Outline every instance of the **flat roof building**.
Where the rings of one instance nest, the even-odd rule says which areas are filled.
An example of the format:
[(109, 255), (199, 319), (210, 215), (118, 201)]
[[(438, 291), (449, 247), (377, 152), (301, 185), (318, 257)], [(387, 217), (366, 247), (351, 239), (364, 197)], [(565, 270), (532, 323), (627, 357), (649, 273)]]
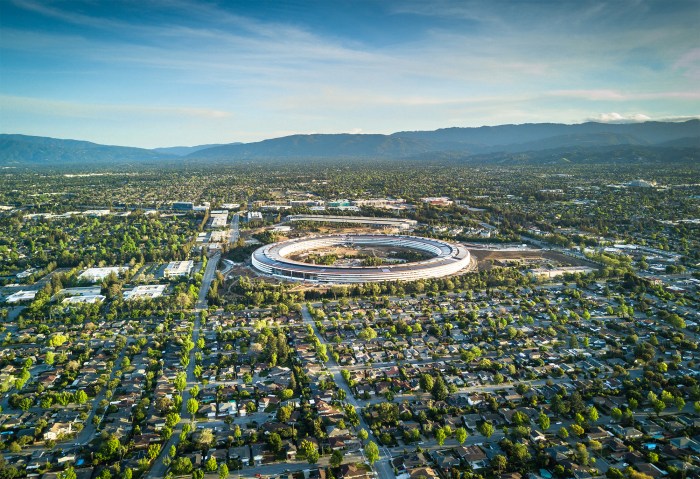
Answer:
[(535, 276), (543, 278), (549, 278), (549, 279), (561, 276), (568, 274), (587, 274), (595, 271), (595, 268), (583, 266), (571, 266), (567, 267), (562, 267), (550, 269), (542, 268), (531, 269), (531, 273)]
[(157, 284), (155, 285), (140, 285), (136, 287), (129, 291), (124, 292), (123, 296), (125, 300), (147, 299), (151, 299), (159, 297), (163, 295), (167, 286)]
[(249, 211), (247, 214), (247, 220), (248, 222), (255, 221), (262, 221), (263, 219), (262, 213), (258, 211)]
[(38, 291), (27, 291), (21, 290), (7, 297), (5, 300), (8, 303), (17, 303), (25, 301), (30, 301), (34, 299)]
[(118, 275), (128, 270), (128, 267), (104, 267), (100, 268), (89, 268), (84, 271), (78, 276), (78, 280), (86, 281), (94, 283), (99, 282), (103, 280), (108, 277), (112, 273)]
[(217, 210), (210, 213), (210, 227), (213, 229), (225, 228), (227, 225), (229, 210)]
[(193, 263), (192, 259), (187, 261), (174, 261), (169, 263), (166, 267), (164, 271), (164, 277), (169, 278), (187, 276), (191, 273), (193, 267)]
[(104, 295), (99, 294), (95, 295), (88, 295), (70, 296), (63, 299), (62, 302), (63, 305), (76, 304), (92, 304), (99, 303), (103, 302), (106, 298)]
[(338, 223), (343, 224), (360, 224), (377, 228), (396, 228), (406, 230), (417, 226), (417, 220), (394, 218), (368, 217), (354, 216), (308, 215), (289, 215), (284, 220), (288, 222), (297, 222), (301, 221), (310, 222)]
[(91, 296), (100, 295), (101, 291), (101, 286), (91, 286), (89, 287), (82, 287), (66, 288), (62, 289), (54, 294), (51, 300), (58, 300), (62, 298), (71, 297)]

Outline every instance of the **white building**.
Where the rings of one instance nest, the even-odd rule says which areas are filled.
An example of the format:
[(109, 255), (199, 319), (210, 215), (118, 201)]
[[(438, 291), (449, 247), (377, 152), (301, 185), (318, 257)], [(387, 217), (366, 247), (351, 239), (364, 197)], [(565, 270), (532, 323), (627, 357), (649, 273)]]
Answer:
[(103, 302), (106, 298), (104, 295), (99, 294), (95, 295), (88, 295), (70, 296), (63, 299), (62, 303), (63, 305), (76, 304), (92, 304), (99, 303)]
[(444, 197), (427, 197), (421, 198), (421, 202), (428, 204), (440, 206), (448, 206), (453, 204), (453, 201), (448, 197), (442, 196)]
[(157, 285), (140, 285), (129, 291), (124, 292), (123, 296), (125, 300), (146, 299), (151, 299), (159, 297), (163, 295), (167, 286), (161, 285), (155, 284)]
[(187, 261), (174, 261), (169, 263), (166, 267), (164, 271), (164, 277), (169, 278), (187, 276), (190, 274), (193, 268), (193, 261), (189, 260)]
[(78, 280), (83, 281), (88, 281), (94, 283), (99, 282), (103, 280), (108, 277), (112, 273), (118, 275), (128, 270), (128, 267), (104, 267), (102, 268), (89, 268), (84, 271), (78, 276)]
[(26, 301), (30, 301), (34, 299), (38, 291), (27, 291), (21, 290), (7, 297), (5, 301), (8, 303), (16, 303)]
[(210, 226), (212, 229), (225, 228), (227, 224), (228, 216), (229, 213), (228, 210), (215, 210), (210, 213), (210, 219), (211, 223)]
[(543, 278), (549, 278), (549, 279), (561, 276), (568, 274), (588, 274), (596, 270), (594, 268), (582, 266), (570, 266), (568, 267), (563, 267), (555, 268), (551, 269), (541, 268), (532, 269), (531, 271), (535, 276)]
[(62, 289), (55, 294), (52, 300), (56, 300), (64, 296), (77, 296), (96, 295), (100, 294), (101, 290), (101, 286), (90, 286), (88, 287), (82, 287), (66, 288)]
[(262, 221), (263, 219), (262, 213), (258, 211), (249, 211), (247, 214), (247, 220), (248, 222), (255, 221)]

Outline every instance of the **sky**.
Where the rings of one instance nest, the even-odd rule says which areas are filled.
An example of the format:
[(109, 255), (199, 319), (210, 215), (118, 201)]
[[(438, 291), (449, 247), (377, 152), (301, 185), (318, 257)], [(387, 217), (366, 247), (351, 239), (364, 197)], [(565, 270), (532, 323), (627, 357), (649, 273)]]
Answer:
[(546, 122), (575, 123), (590, 121), (620, 122), (658, 120), (675, 121), (700, 116), (700, 0), (613, 0), (609, 1), (565, 0), (458, 1), (440, 0), (201, 1), (187, 0), (0, 0), (0, 132), (86, 140), (104, 144), (155, 147), (255, 141), (298, 133), (391, 133), (396, 131)]

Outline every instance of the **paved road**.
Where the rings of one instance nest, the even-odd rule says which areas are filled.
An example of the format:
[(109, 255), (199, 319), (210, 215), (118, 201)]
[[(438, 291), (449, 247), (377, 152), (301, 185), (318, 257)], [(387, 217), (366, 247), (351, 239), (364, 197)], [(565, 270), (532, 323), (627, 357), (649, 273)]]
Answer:
[[(372, 433), (362, 414), (362, 407), (357, 401), (349, 387), (341, 375), (341, 368), (335, 361), (332, 356), (329, 356), (329, 360), (326, 364), (327, 369), (330, 371), (338, 387), (344, 390), (346, 395), (346, 402), (350, 404), (356, 408), (360, 421), (360, 427), (366, 430), (371, 437), (373, 437)], [(392, 457), (390, 452), (385, 448), (381, 446), (381, 442), (376, 438), (373, 438), (375, 443), (380, 446), (380, 459), (373, 465), (380, 479), (396, 479), (393, 471), (393, 467), (390, 462)], [(326, 345), (330, 353), (331, 346), (319, 332), (311, 315), (306, 305), (304, 304), (301, 311), (304, 322), (312, 327), (315, 335), (317, 336), (321, 343)]]
[[(170, 438), (164, 445), (152, 468), (146, 477), (152, 479), (160, 478), (164, 477), (168, 468), (163, 464), (163, 460), (172, 446), (177, 447), (184, 423), (190, 420), (189, 414), (187, 411), (187, 402), (191, 397), (189, 389), (197, 383), (194, 373), (194, 354), (196, 347), (190, 352), (190, 361), (186, 370), (187, 376), (187, 386), (185, 390), (182, 394), (182, 403), (180, 411), (181, 421), (176, 425)], [(201, 325), (201, 311), (196, 313), (194, 328), (192, 335), (192, 339), (195, 345), (198, 339)]]
[[(190, 420), (189, 414), (187, 411), (187, 402), (191, 397), (189, 390), (193, 386), (198, 383), (194, 373), (194, 354), (197, 349), (195, 346), (190, 352), (190, 361), (186, 370), (187, 376), (187, 386), (182, 395), (183, 399), (180, 412), (181, 420), (175, 427), (172, 435), (168, 441), (164, 444), (160, 454), (156, 459), (153, 466), (146, 477), (150, 479), (163, 478), (168, 468), (163, 464), (163, 460), (166, 456), (172, 445), (177, 446), (184, 423)], [(192, 336), (192, 341), (196, 344), (199, 338), (201, 326), (201, 311), (207, 309), (207, 294), (215, 273), (221, 254), (216, 252), (208, 261), (201, 285), (199, 296), (196, 306), (196, 313)]]
[(213, 281), (218, 264), (221, 256), (221, 252), (218, 252), (208, 259), (207, 265), (205, 270), (200, 288), (198, 300), (196, 304), (196, 309), (200, 311), (208, 308), (207, 295), (212, 281)]
[(232, 219), (230, 233), (230, 240), (229, 240), (231, 245), (234, 245), (237, 240), (238, 240), (239, 234), (239, 221), (240, 217), (238, 213), (235, 213)]
[[(77, 436), (75, 442), (78, 444), (85, 445), (94, 439), (97, 427), (93, 422), (93, 418), (100, 402), (105, 398), (107, 387), (105, 386), (94, 400), (92, 400), (92, 405), (89, 416), (84, 423), (84, 427)], [(121, 362), (122, 362), (128, 347), (128, 342), (122, 349), (119, 356), (114, 362), (108, 383), (114, 378), (116, 370), (121, 370)]]

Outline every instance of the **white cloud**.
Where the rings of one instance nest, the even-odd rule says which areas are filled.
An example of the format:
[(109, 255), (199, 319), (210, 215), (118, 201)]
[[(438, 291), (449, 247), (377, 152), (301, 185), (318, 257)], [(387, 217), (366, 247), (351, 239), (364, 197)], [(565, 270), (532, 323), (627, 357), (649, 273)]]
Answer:
[(651, 117), (640, 113), (628, 114), (622, 114), (615, 112), (608, 113), (602, 113), (595, 117), (589, 120), (605, 123), (632, 123), (650, 121)]

